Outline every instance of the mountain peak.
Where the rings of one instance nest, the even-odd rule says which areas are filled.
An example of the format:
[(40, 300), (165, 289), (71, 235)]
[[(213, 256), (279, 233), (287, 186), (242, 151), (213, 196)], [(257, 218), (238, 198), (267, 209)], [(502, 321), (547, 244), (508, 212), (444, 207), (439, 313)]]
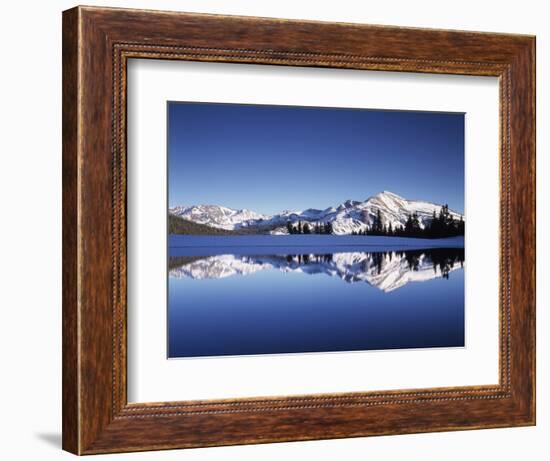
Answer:
[(341, 210), (351, 208), (361, 203), (361, 202), (349, 199), (348, 199), (337, 207), (336, 210)]
[(406, 199), (390, 191), (385, 190), (381, 192), (380, 192), (373, 197), (376, 197), (381, 198), (386, 197), (403, 201), (407, 200)]

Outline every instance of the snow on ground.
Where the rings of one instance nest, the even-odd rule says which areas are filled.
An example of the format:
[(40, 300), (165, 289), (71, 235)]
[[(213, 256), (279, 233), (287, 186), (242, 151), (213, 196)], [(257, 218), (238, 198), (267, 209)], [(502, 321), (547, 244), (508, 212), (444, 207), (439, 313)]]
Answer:
[(351, 251), (363, 251), (374, 252), (378, 251), (441, 248), (464, 248), (464, 237), (454, 237), (439, 239), (431, 239), (377, 236), (348, 236), (326, 235), (261, 235), (239, 236), (207, 236), (169, 235), (169, 242), (170, 256), (204, 256), (220, 254), (224, 251), (228, 253), (235, 253), (238, 246), (238, 254), (243, 255), (298, 253), (318, 254)]

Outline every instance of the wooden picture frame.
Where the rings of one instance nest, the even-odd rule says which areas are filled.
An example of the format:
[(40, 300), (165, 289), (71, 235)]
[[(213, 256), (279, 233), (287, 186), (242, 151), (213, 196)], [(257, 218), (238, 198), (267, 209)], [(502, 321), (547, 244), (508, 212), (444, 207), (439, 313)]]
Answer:
[[(347, 437), (535, 425), (535, 38), (530, 36), (286, 20), (87, 7), (76, 7), (63, 13), (63, 449), (76, 454), (86, 454)], [(226, 62), (469, 75), (497, 76), (500, 83), (500, 316), (499, 385), (481, 386), (225, 400), (128, 404), (126, 392), (126, 63), (133, 58)]]

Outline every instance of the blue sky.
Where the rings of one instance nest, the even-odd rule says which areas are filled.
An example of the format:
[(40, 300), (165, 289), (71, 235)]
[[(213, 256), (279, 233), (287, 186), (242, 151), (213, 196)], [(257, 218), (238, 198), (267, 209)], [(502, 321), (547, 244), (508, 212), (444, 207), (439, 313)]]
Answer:
[(464, 114), (444, 113), (225, 104), (168, 102), (168, 206), (206, 204), (216, 204), (238, 209), (245, 208), (270, 215), (286, 209), (299, 210), (335, 206), (348, 199), (363, 200), (383, 190), (389, 190), (406, 198), (445, 203), (458, 212), (464, 212)]

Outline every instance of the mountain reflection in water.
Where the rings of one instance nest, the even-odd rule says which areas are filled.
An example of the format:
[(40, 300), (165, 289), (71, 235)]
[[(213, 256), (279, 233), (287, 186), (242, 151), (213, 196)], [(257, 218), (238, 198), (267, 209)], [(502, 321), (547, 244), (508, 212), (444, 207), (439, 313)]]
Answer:
[(173, 256), (169, 258), (169, 274), (170, 278), (219, 279), (234, 276), (244, 276), (268, 269), (291, 273), (300, 273), (313, 275), (323, 274), (339, 278), (348, 283), (364, 282), (385, 292), (391, 292), (411, 282), (419, 282), (441, 277), (448, 278), (451, 271), (464, 267), (464, 248), (440, 248), (432, 249), (373, 252), (356, 251), (307, 254), (286, 254), (254, 255), (222, 254), (211, 256)]

